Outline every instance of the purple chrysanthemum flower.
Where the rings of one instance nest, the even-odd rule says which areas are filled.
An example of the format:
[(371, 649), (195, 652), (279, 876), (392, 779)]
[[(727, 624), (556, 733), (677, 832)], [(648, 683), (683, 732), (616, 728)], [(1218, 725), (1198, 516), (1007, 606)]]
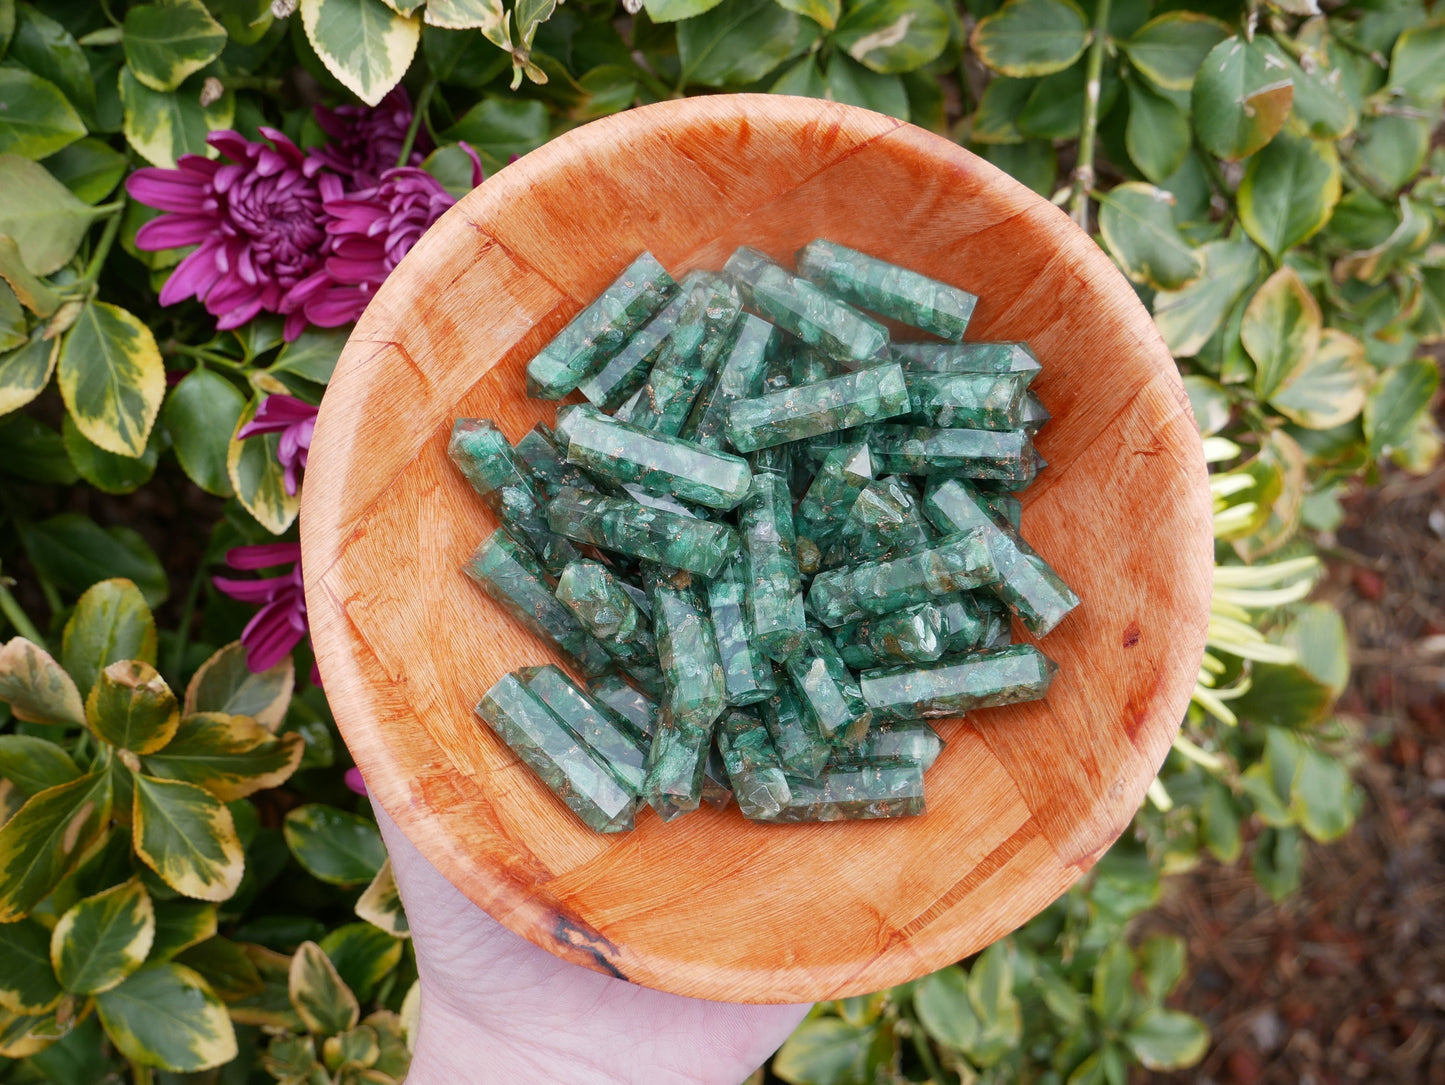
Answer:
[(302, 578), (301, 549), (298, 543), (273, 543), (236, 547), (227, 552), (226, 561), (234, 569), (248, 571), (295, 563), (289, 572), (279, 576), (255, 580), (241, 580), (213, 576), (213, 583), (218, 590), (237, 600), (262, 605), (243, 630), (241, 640), (247, 651), (247, 668), (254, 673), (262, 672), (282, 661), (309, 632)]
[[(386, 170), (379, 185), (356, 193), (344, 194), (335, 179), (324, 175), (322, 182), (328, 239), (325, 265), (292, 291), (287, 304), (303, 313), (307, 323), (333, 328), (357, 319), (383, 281), (436, 219), (455, 202), (440, 182), (426, 171), (411, 166)], [(480, 160), (464, 142), (462, 146), (472, 158), (474, 186), (483, 180)]]
[(252, 419), (237, 432), (237, 439), (244, 439), (258, 434), (281, 433), (277, 457), (284, 468), (284, 483), (287, 494), (295, 495), (298, 487), (298, 471), (305, 468), (316, 419), (318, 408), (294, 396), (283, 394), (271, 394), (261, 403)]
[(368, 790), (359, 768), (353, 767), (346, 770), (344, 777), (344, 783), (353, 792), (363, 796), (368, 795)]
[[(158, 250), (190, 245), (200, 246), (180, 262), (159, 294), (162, 305), (170, 305), (192, 296), (203, 302), (221, 330), (237, 328), (263, 311), (282, 313), (288, 292), (315, 271), (321, 261), (325, 234), (317, 176), (325, 164), (304, 154), (282, 132), (262, 127), (269, 144), (249, 142), (232, 130), (212, 132), (206, 140), (229, 161), (212, 160), (200, 155), (183, 155), (174, 170), (148, 167), (137, 170), (127, 180), (127, 192), (140, 202), (167, 212), (139, 229), (135, 242), (141, 249)], [(294, 338), (306, 323), (299, 313), (287, 321), (286, 338)]]
[[(310, 152), (347, 181), (350, 190), (371, 188), (379, 184), (384, 173), (397, 165), (413, 115), (412, 105), (406, 90), (399, 86), (388, 93), (376, 107), (345, 105), (332, 110), (319, 105), (313, 107), (316, 121), (331, 140), (325, 145)], [(431, 142), (424, 130), (420, 130), (405, 165), (420, 165)]]

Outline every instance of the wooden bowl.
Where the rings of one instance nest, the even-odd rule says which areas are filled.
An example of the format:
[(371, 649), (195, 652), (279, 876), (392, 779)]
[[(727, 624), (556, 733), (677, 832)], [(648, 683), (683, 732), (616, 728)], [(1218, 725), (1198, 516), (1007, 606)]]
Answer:
[[(883, 115), (820, 100), (760, 95), (693, 98), (632, 110), (569, 132), (497, 174), (452, 207), (392, 274), (360, 320), (331, 379), (311, 446), (302, 515), (305, 580), (312, 637), (334, 715), (372, 793), (440, 872), (504, 925), (567, 960), (675, 994), (744, 1002), (791, 1002), (856, 995), (915, 978), (979, 950), (1034, 916), (1088, 869), (1131, 821), (1184, 713), (1203, 649), (1212, 577), (1211, 505), (1200, 442), (1174, 363), (1143, 306), (1106, 255), (1059, 210), (958, 145)], [(524, 398), (524, 363), (644, 247), (673, 272), (718, 267), (738, 244), (755, 245), (782, 260), (819, 235), (887, 258), (979, 294), (970, 339), (1027, 339), (1045, 364), (1035, 386), (1054, 416), (1037, 443), (1050, 466), (1025, 495), (1024, 533), (1085, 600), (1041, 646), (1062, 667), (1047, 699), (941, 723), (947, 748), (927, 777), (927, 815), (898, 820), (769, 827), (706, 807), (667, 826), (644, 810), (634, 832), (603, 837), (584, 828), (472, 714), (478, 698), (503, 672), (556, 657), (464, 577), (460, 566), (496, 523), (445, 456), (456, 416), (493, 417), (512, 441), (554, 415), (555, 403)]]

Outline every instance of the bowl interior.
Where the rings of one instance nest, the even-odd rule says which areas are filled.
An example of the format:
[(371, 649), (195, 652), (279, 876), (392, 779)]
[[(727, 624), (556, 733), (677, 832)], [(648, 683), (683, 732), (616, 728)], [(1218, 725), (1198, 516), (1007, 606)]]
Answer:
[[(677, 994), (737, 1001), (794, 1001), (845, 996), (908, 980), (973, 952), (1031, 918), (1087, 869), (1130, 821), (1179, 724), (1204, 643), (1212, 565), (1210, 504), (1199, 439), (1171, 358), (1134, 293), (1106, 256), (1057, 209), (949, 141), (868, 111), (809, 99), (735, 94), (673, 102), (626, 112), (569, 133), (507, 168), (459, 202), (421, 241), (382, 288), (354, 331), (324, 400), (310, 455), (301, 523), (312, 636), (335, 716), (374, 796), (445, 876), (506, 926), (567, 959)], [(896, 821), (765, 827), (708, 807), (666, 826), (646, 810), (632, 833), (599, 837), (575, 820), (472, 715), (476, 700), (504, 671), (556, 658), (462, 575), (460, 566), (496, 523), (445, 457), (454, 417), (492, 417), (514, 442), (556, 405), (524, 398), (525, 362), (643, 248), (674, 272), (719, 267), (737, 244), (752, 244), (782, 260), (819, 235), (876, 254), (979, 294), (969, 339), (1027, 339), (1045, 364), (1035, 387), (1054, 416), (1037, 441), (1049, 467), (1025, 494), (1024, 534), (1085, 600), (1040, 647), (1062, 667), (1046, 701), (984, 711), (939, 726), (948, 746), (927, 778), (928, 814)]]

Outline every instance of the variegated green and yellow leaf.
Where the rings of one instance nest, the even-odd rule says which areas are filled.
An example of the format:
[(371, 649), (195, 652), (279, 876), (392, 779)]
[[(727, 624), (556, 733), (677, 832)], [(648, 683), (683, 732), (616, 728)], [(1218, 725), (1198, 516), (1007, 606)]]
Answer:
[(195, 900), (178, 899), (155, 902), (155, 936), (148, 959), (151, 964), (167, 961), (183, 950), (214, 936), (217, 931), (217, 910), (214, 904)]
[[(46, 282), (33, 273), (26, 263), (16, 238), (8, 233), (0, 232), (0, 279), (5, 280), (21, 305), (39, 317), (50, 317), (60, 305), (62, 299)], [(77, 215), (82, 235), (90, 220), (84, 216)], [(14, 184), (16, 178), (10, 177), (10, 184)]]
[[(228, 473), (236, 496), (256, 520), (274, 534), (282, 534), (289, 528), (299, 511), (299, 496), (286, 493), (284, 470), (278, 455), (280, 435), (272, 433), (240, 439), (233, 434), (228, 450), (227, 461)], [(259, 404), (259, 399), (253, 399), (242, 413), (237, 424), (237, 433), (251, 420)]]
[(157, 638), (155, 622), (144, 595), (132, 581), (123, 577), (99, 581), (83, 593), (62, 633), (61, 662), (83, 695), (87, 696), (103, 670), (113, 663), (124, 660), (137, 660), (154, 665), (157, 659)]
[(144, 758), (144, 770), (154, 776), (188, 782), (205, 788), (223, 801), (231, 801), (283, 782), (297, 769), (306, 746), (301, 735), (293, 733), (276, 736), (249, 717), (207, 711), (185, 717), (171, 742), (160, 753)]
[(177, 1072), (194, 1072), (219, 1066), (235, 1058), (238, 1051), (234, 1030), (222, 1002), (194, 970), (172, 963), (144, 967), (115, 988), (96, 997), (96, 1006), (102, 1025), (117, 1049), (131, 1062)]
[(18, 409), (35, 399), (46, 387), (55, 368), (59, 350), (57, 341), (44, 339), (43, 328), (38, 327), (24, 344), (0, 356), (0, 416)]
[(489, 41), (501, 48), (511, 49), (510, 21), (501, 0), (430, 0), (424, 12), (424, 19), (428, 24), (446, 29), (479, 29)]
[(26, 1058), (43, 1050), (69, 1030), (58, 1025), (54, 1012), (43, 1014), (14, 1014), (0, 1007), (0, 1056), (16, 1059)]
[(110, 820), (111, 788), (107, 774), (92, 773), (70, 782), (46, 789), (31, 797), (0, 829), (0, 923), (11, 922), (28, 914), (72, 868), (87, 849), (98, 840)]
[(88, 725), (97, 736), (114, 747), (143, 755), (160, 750), (170, 742), (180, 726), (179, 704), (159, 673), (149, 664), (134, 660), (124, 660), (107, 666), (87, 698), (86, 711)]
[(135, 853), (172, 888), (188, 897), (221, 902), (236, 892), (244, 869), (244, 855), (230, 811), (217, 798), (201, 788), (183, 782), (158, 779), (136, 773), (134, 777), (133, 824)]
[(288, 987), (291, 1004), (310, 1032), (325, 1037), (353, 1027), (359, 1021), (359, 1006), (355, 994), (346, 986), (330, 959), (317, 943), (308, 940), (300, 945), (291, 961)]
[(399, 1013), (400, 1022), (406, 1041), (408, 1049), (414, 1050), (419, 1021), (420, 997), (421, 992), (419, 980), (414, 981), (404, 997)]
[(1278, 389), (1309, 364), (1319, 345), (1323, 321), (1319, 305), (1296, 271), (1287, 266), (1275, 272), (1258, 289), (1246, 307), (1240, 329), (1241, 343), (1256, 366), (1255, 392), (1261, 400), (1269, 400)]
[(212, 937), (204, 942), (189, 948), (177, 957), (178, 962), (197, 971), (223, 1002), (229, 1003), (260, 994), (264, 988), (262, 977), (242, 945), (224, 937)]
[(276, 1037), (267, 1047), (262, 1060), (263, 1067), (275, 1079), (284, 1083), (300, 1083), (329, 1079), (317, 1056), (314, 1039), (310, 1036), (285, 1035)]
[(16, 734), (0, 735), (0, 776), (14, 784), (23, 796), (30, 796), (48, 788), (72, 781), (81, 775), (80, 770), (65, 749), (59, 744), (37, 736)]
[(136, 457), (143, 455), (165, 391), (165, 368), (152, 331), (128, 311), (110, 304), (91, 300), (62, 339), (58, 362), (58, 383), (67, 407), (78, 429), (94, 444), (117, 455)]
[(370, 882), (388, 857), (376, 825), (362, 816), (321, 803), (311, 803), (291, 810), (284, 819), (283, 830), (288, 847), (303, 867), (322, 881), (341, 886), (357, 885)]
[(235, 96), (229, 90), (209, 105), (202, 105), (197, 94), (184, 91), (161, 92), (145, 87), (126, 66), (120, 73), (120, 92), (123, 109), (123, 130), (128, 144), (154, 166), (174, 169), (181, 154), (207, 154), (206, 136), (211, 131), (230, 127), (235, 114)]
[(1271, 406), (1297, 424), (1312, 429), (1328, 429), (1348, 422), (1361, 412), (1376, 374), (1367, 361), (1364, 342), (1335, 328), (1325, 328), (1321, 336), (1319, 346), (1307, 365), (1291, 374), (1269, 400)]
[(397, 938), (410, 938), (409, 926), (396, 885), (391, 862), (388, 858), (356, 903), (355, 912), (361, 918)]
[(151, 897), (137, 878), (77, 902), (63, 914), (51, 934), (49, 951), (51, 963), (62, 985), (70, 992), (81, 995), (94, 994), (116, 987), (143, 964), (151, 948), (155, 933), (155, 916)]
[(332, 962), (345, 985), (351, 989), (360, 1002), (370, 1002), (379, 984), (400, 962), (403, 946), (402, 941), (367, 922), (345, 924), (326, 933), (319, 944)]
[(300, 12), (307, 37), (327, 69), (344, 85), (369, 105), (375, 106), (401, 79), (411, 62), (420, 37), (420, 20), (399, 15), (380, 0), (301, 0)]
[(27, 797), (8, 779), (0, 778), (0, 827), (6, 824), (19, 810), (23, 805)]
[(174, 91), (186, 77), (199, 70), (219, 56), (227, 41), (226, 31), (212, 17), (200, 0), (170, 0), (163, 4), (135, 4), (125, 13), (122, 41), (128, 68), (141, 83), (156, 91)]
[(24, 919), (12, 923), (0, 924), (0, 960), (5, 964), (0, 970), (0, 1008), (19, 1015), (35, 1015), (47, 1013), (60, 1001), (63, 991), (57, 979), (49, 957), (50, 932), (34, 920)]
[[(0, 233), (14, 240), (26, 282), (29, 275), (49, 275), (64, 266), (73, 256), (99, 212), (81, 201), (39, 164), (17, 154), (0, 154)], [(7, 280), (23, 300), (24, 281), (14, 268), (13, 257), (8, 254), (3, 261)]]
[(184, 708), (185, 715), (215, 712), (249, 717), (273, 732), (284, 719), (294, 687), (294, 662), (290, 655), (266, 671), (255, 673), (246, 666), (246, 647), (238, 640), (223, 647), (207, 659), (196, 672), (186, 690)]
[(15, 637), (0, 649), (0, 700), (9, 704), (11, 713), (17, 719), (28, 722), (62, 725), (83, 724), (86, 717), (79, 691), (69, 675), (44, 649), (21, 637)]
[(298, 1033), (305, 1032), (305, 1025), (291, 1006), (288, 989), (291, 958), (256, 944), (243, 944), (243, 950), (256, 967), (264, 986), (260, 993), (231, 1003), (228, 1008), (232, 1020), (238, 1024), (253, 1025), (275, 1031)]

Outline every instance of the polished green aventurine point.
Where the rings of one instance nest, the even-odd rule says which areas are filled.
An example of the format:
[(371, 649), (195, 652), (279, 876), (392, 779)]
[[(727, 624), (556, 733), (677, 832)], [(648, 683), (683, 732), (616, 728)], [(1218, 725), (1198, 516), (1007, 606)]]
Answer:
[(767, 657), (781, 662), (796, 652), (803, 642), (806, 626), (801, 578), (795, 554), (796, 543), (793, 520), (791, 495), (786, 481), (781, 475), (765, 470), (754, 475), (750, 494), (738, 514), (746, 575), (748, 613), (760, 647)]
[(787, 388), (753, 398), (733, 401), (729, 407), (729, 439), (737, 450), (744, 452), (893, 418), (910, 410), (910, 402), (901, 366), (888, 362), (807, 385)]
[(782, 823), (823, 822), (912, 816), (924, 814), (923, 768), (919, 762), (899, 761), (891, 763), (849, 763), (833, 765), (814, 781), (789, 777), (790, 800), (777, 815), (763, 820)]
[(859, 762), (891, 760), (917, 762), (925, 772), (933, 765), (946, 743), (926, 721), (877, 722), (871, 727), (857, 751), (849, 755), (852, 760)]
[(548, 519), (552, 530), (571, 539), (709, 577), (714, 576), (738, 553), (738, 534), (726, 525), (649, 507), (629, 496), (613, 497), (564, 487), (548, 504)]
[(991, 583), (998, 578), (982, 530), (976, 529), (944, 537), (929, 548), (883, 561), (873, 561), (819, 573), (814, 579), (807, 598), (808, 608), (824, 625), (835, 627), (873, 615), (885, 614), (931, 598)]
[(504, 743), (591, 829), (605, 834), (633, 829), (637, 798), (621, 785), (602, 757), (588, 749), (544, 703), (513, 674), (504, 675), (482, 698), (475, 711)]
[(596, 300), (582, 309), (528, 364), (526, 373), (527, 395), (534, 398), (561, 399), (621, 348), (628, 337), (668, 300), (676, 286), (672, 277), (650, 253), (643, 251)]
[(754, 820), (776, 816), (791, 799), (791, 792), (778, 754), (764, 725), (754, 717), (733, 709), (724, 715), (717, 725), (717, 743), (741, 811), (745, 817)]
[(932, 664), (903, 666), (866, 671), (859, 677), (860, 687), (866, 703), (885, 718), (912, 719), (955, 715), (973, 709), (1017, 703), (1042, 698), (1047, 692), (1058, 666), (1032, 645), (1019, 644), (940, 659)]
[(950, 341), (961, 341), (978, 300), (976, 295), (908, 269), (824, 239), (815, 239), (797, 253), (796, 262), (798, 274), (826, 288), (845, 301)]
[(718, 576), (709, 581), (707, 588), (709, 610), (720, 656), (724, 669), (728, 704), (733, 705), (749, 705), (765, 700), (777, 690), (777, 681), (770, 661), (765, 654), (746, 611), (747, 584), (738, 560), (728, 564)]

